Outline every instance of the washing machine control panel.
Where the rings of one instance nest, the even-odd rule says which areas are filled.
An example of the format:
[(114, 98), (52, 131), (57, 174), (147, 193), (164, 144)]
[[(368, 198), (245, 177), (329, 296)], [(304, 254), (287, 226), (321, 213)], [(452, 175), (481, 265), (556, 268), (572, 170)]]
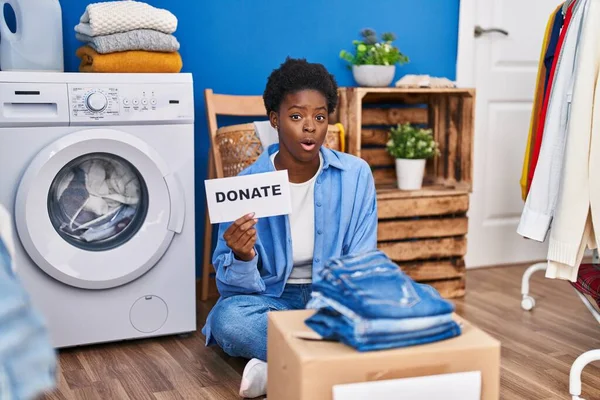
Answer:
[(87, 123), (155, 121), (178, 120), (193, 118), (193, 93), (190, 85), (182, 84), (158, 84), (154, 85), (146, 84), (120, 84), (116, 85), (94, 86), (69, 85), (69, 95), (71, 119), (74, 122)]
[(98, 88), (72, 87), (70, 94), (71, 94), (72, 114), (75, 117), (88, 117), (91, 119), (98, 119), (105, 115), (113, 115), (118, 116), (120, 112), (119, 95), (118, 89), (114, 88)]

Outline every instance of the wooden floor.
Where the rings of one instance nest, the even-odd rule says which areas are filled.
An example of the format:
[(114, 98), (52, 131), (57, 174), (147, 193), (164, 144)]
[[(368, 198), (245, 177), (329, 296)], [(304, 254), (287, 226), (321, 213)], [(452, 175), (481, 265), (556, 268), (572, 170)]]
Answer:
[[(467, 296), (457, 302), (457, 312), (502, 341), (502, 380), (501, 399), (511, 400), (540, 399), (569, 399), (568, 386), (570, 366), (577, 356), (589, 349), (600, 349), (600, 327), (575, 294), (568, 283), (545, 279), (540, 272), (532, 281), (532, 292), (538, 303), (531, 313), (520, 309), (520, 282), (524, 267), (506, 267), (472, 271), (468, 271)], [(238, 399), (237, 392), (244, 361), (230, 358), (214, 348), (205, 348), (203, 337), (199, 331), (189, 338), (171, 337), (66, 350), (60, 353), (59, 388), (44, 399), (154, 399), (158, 400), (205, 399)], [(583, 375), (584, 396), (587, 400), (600, 399), (600, 364), (588, 366)], [(209, 304), (199, 306), (199, 328), (202, 326)]]

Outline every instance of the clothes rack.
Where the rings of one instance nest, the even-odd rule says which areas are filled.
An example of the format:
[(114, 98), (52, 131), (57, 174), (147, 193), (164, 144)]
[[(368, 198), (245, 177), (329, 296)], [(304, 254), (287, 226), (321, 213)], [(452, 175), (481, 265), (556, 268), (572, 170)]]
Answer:
[[(570, 375), (569, 389), (573, 400), (586, 400), (581, 398), (582, 386), (581, 378), (582, 372), (587, 365), (593, 362), (600, 361), (600, 349), (595, 349), (582, 354), (576, 359), (571, 368)], [(534, 264), (527, 268), (522, 277), (522, 286), (521, 290), (522, 296), (521, 308), (526, 311), (531, 311), (535, 306), (535, 299), (529, 293), (531, 276), (537, 272), (546, 270), (546, 263), (542, 262)], [(589, 300), (578, 290), (574, 289), (577, 294), (596, 320), (600, 325), (600, 314)], [(593, 252), (593, 263), (596, 264), (600, 263), (600, 255), (596, 248)]]
[[(600, 194), (597, 187), (589, 185), (594, 181), (593, 174), (600, 169), (596, 152), (600, 152), (600, 115), (594, 105), (597, 94), (598, 70), (600, 59), (596, 51), (600, 38), (600, 3), (593, 0), (567, 0), (557, 6), (549, 15), (541, 48), (528, 137), (520, 182), (521, 192), (525, 204), (516, 232), (526, 238), (542, 243), (549, 241), (547, 262), (533, 264), (523, 273), (521, 309), (531, 312), (537, 303), (529, 293), (531, 275), (544, 270), (546, 278), (568, 280), (595, 319), (600, 324), (600, 312), (586, 296), (590, 294), (600, 261), (598, 249), (593, 252), (593, 265), (583, 264), (584, 248), (597, 246), (593, 226), (594, 213), (590, 211)], [(581, 377), (583, 369), (589, 364), (600, 359), (600, 348), (580, 355), (571, 366), (569, 389), (573, 400), (581, 400)], [(568, 132), (578, 132), (574, 136)]]

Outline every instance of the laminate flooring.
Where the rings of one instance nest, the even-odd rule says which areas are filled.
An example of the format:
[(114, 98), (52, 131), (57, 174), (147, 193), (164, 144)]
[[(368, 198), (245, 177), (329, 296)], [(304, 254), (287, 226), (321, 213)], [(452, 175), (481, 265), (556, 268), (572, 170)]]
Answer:
[[(501, 399), (512, 400), (530, 400), (570, 399), (568, 386), (571, 363), (582, 353), (591, 349), (600, 349), (600, 327), (567, 282), (545, 279), (540, 272), (532, 279), (531, 292), (537, 302), (536, 308), (529, 313), (520, 308), (521, 296), (520, 292), (521, 276), (526, 266), (516, 266), (471, 270), (467, 273), (467, 294), (464, 299), (456, 300), (457, 312), (502, 342)], [(212, 303), (200, 303), (198, 309), (198, 331), (187, 337), (174, 336), (61, 350), (58, 389), (44, 396), (44, 400), (98, 399), (163, 400), (212, 399), (219, 400), (238, 399), (238, 388), (245, 361), (231, 358), (218, 349), (204, 347), (204, 338), (200, 331)], [(600, 362), (587, 367), (583, 375), (583, 397), (588, 400), (600, 398)]]

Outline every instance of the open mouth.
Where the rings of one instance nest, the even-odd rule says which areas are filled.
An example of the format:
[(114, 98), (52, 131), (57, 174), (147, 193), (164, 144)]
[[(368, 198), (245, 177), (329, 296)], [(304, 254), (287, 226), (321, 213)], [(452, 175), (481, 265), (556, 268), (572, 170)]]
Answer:
[(316, 146), (316, 142), (314, 139), (310, 138), (305, 138), (300, 141), (301, 145), (305, 151), (313, 151)]

